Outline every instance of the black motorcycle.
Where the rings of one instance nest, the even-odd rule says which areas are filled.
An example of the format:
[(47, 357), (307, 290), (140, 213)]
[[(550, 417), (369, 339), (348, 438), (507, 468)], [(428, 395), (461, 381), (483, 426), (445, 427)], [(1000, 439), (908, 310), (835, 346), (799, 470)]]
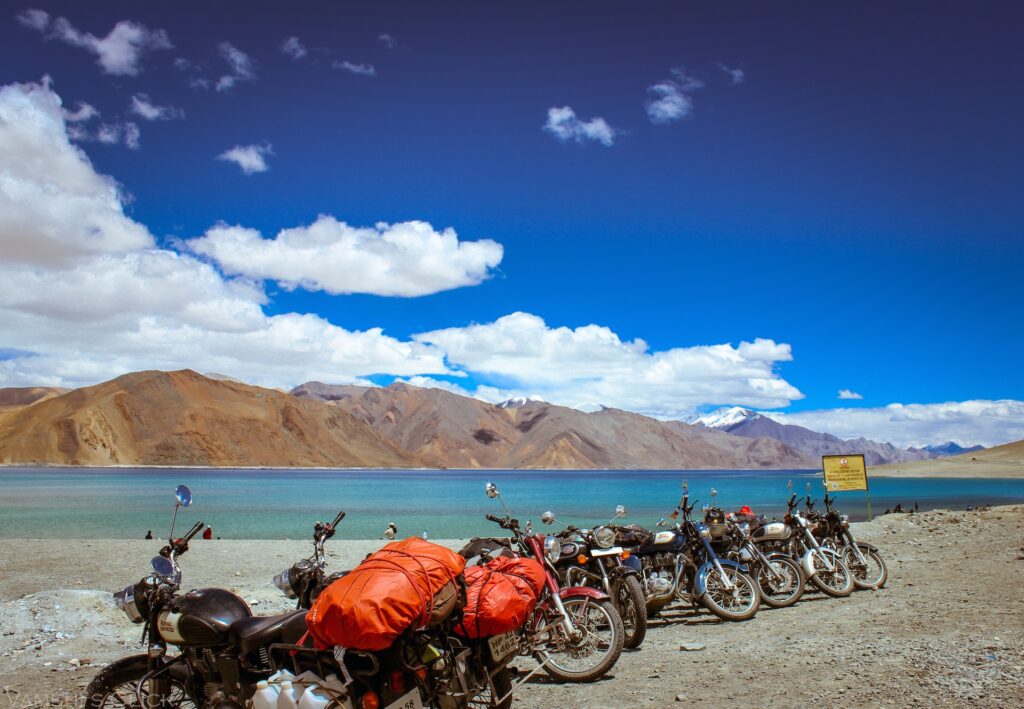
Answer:
[[(659, 532), (636, 546), (623, 545), (640, 563), (645, 582), (646, 601), (649, 618), (675, 599), (687, 601), (694, 605), (699, 602), (715, 615), (725, 620), (738, 621), (753, 617), (759, 608), (760, 598), (755, 582), (747, 573), (748, 567), (737, 561), (719, 557), (711, 544), (714, 535), (725, 530), (711, 529), (706, 523), (693, 521), (691, 517), (696, 502), (689, 503), (687, 484), (684, 480), (682, 498), (671, 518), (682, 516), (682, 522), (675, 524), (674, 529)], [(662, 519), (657, 526), (668, 527), (669, 523)]]
[[(588, 586), (601, 589), (612, 599), (622, 619), (625, 634), (623, 646), (627, 648), (637, 648), (641, 646), (647, 631), (646, 599), (640, 580), (641, 576), (639, 570), (625, 563), (631, 554), (617, 544), (618, 528), (611, 523), (626, 515), (625, 506), (619, 505), (610, 523), (591, 529), (581, 529), (569, 524), (564, 532), (558, 535), (561, 541), (561, 556), (555, 565), (563, 586)], [(542, 514), (542, 521), (546, 524), (552, 524), (557, 521), (553, 513), (549, 511)]]
[(826, 512), (822, 514), (813, 511), (814, 503), (808, 494), (806, 501), (807, 516), (818, 524), (813, 534), (821, 545), (836, 550), (852, 574), (854, 586), (862, 590), (876, 590), (883, 587), (887, 579), (887, 566), (877, 547), (869, 543), (856, 541), (850, 529), (848, 516), (840, 512), (832, 506), (836, 498), (830, 497), (826, 489), (824, 496)]

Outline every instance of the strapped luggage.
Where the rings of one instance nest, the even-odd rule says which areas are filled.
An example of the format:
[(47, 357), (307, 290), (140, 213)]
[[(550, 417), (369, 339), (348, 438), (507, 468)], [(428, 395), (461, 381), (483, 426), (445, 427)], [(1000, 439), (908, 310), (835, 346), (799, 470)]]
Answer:
[(467, 568), (464, 573), (467, 586), (467, 598), (462, 620), (455, 627), (455, 633), (470, 638), (478, 638), (497, 635), (521, 627), (533, 611), (546, 581), (545, 567), (533, 559), (500, 557), (481, 565)]
[(329, 586), (317, 597), (307, 616), (308, 630), (316, 646), (323, 648), (341, 645), (348, 648), (370, 651), (382, 650), (390, 646), (398, 636), (411, 626), (417, 628), (438, 624), (452, 614), (460, 600), (460, 577), (466, 561), (450, 549), (416, 537), (390, 543), (368, 557), (352, 571)]

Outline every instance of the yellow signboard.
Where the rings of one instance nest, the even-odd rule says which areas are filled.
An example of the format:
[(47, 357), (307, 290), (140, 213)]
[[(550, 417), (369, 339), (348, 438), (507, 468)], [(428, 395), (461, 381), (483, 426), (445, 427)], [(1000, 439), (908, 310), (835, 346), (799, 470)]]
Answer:
[(866, 465), (863, 454), (851, 454), (849, 455), (830, 455), (822, 456), (822, 464), (826, 489), (831, 492), (835, 491), (868, 490)]

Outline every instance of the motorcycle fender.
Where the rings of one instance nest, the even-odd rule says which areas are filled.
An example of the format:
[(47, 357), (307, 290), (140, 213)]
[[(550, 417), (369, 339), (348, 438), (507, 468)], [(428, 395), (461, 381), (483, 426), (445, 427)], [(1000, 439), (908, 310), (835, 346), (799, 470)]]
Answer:
[(609, 596), (604, 592), (594, 588), (582, 586), (561, 588), (558, 595), (563, 599), (578, 597), (589, 597), (598, 600), (608, 600)]
[(620, 568), (628, 568), (638, 574), (641, 574), (642, 570), (642, 563), (639, 557), (634, 554), (623, 560), (623, 566)]
[(814, 576), (816, 572), (814, 566), (814, 557), (817, 552), (813, 549), (808, 549), (801, 559), (800, 564), (804, 572), (805, 576), (809, 579)]
[[(715, 570), (713, 562), (707, 561), (698, 570), (694, 580), (694, 597), (701, 597), (706, 591), (706, 581), (711, 572)], [(749, 568), (745, 565), (731, 560), (719, 558), (719, 563), (724, 567), (731, 567), (743, 572), (747, 572)]]
[(617, 578), (631, 576), (640, 577), (640, 570), (624, 564), (622, 565), (618, 565), (609, 570), (609, 575), (613, 578)]

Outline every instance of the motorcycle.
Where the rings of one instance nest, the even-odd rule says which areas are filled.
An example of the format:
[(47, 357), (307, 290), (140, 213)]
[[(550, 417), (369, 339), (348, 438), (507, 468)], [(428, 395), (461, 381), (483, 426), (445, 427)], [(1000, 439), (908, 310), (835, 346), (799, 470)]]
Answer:
[(340, 511), (329, 525), (319, 521), (314, 524), (313, 543), (314, 551), (310, 557), (299, 561), (273, 577), (273, 584), (290, 599), (296, 599), (296, 609), (308, 609), (322, 591), (335, 580), (344, 576), (348, 571), (343, 571), (327, 576), (325, 571), (326, 565), (324, 546), (325, 541), (333, 537), (337, 526), (345, 516), (345, 511)]
[[(511, 672), (500, 662), (495, 670), (475, 661), (474, 649), (451, 632), (459, 614), (453, 614), (437, 627), (407, 630), (391, 647), (377, 653), (341, 648), (316, 648), (302, 643), (307, 633), (305, 609), (268, 617), (255, 617), (244, 600), (230, 591), (213, 588), (180, 592), (182, 574), (177, 562), (203, 524), (198, 522), (184, 537), (175, 540), (173, 531), (178, 509), (192, 504), (191, 490), (179, 485), (169, 542), (151, 562), (153, 573), (114, 595), (116, 604), (134, 623), (143, 623), (144, 654), (124, 658), (107, 666), (92, 680), (86, 692), (85, 709), (122, 709), (127, 706), (149, 709), (169, 709), (188, 705), (213, 709), (269, 709), (282, 706), (310, 709), (383, 707), (387, 709), (452, 709), (471, 706), (510, 707)], [(169, 654), (169, 646), (178, 646), (177, 654)]]
[(800, 563), (806, 578), (823, 593), (833, 597), (845, 597), (850, 595), (854, 588), (853, 577), (837, 550), (819, 544), (812, 531), (818, 528), (819, 522), (812, 522), (798, 512), (796, 501), (797, 496), (794, 492), (787, 503), (787, 511), (783, 523), (794, 531), (785, 541), (783, 547), (790, 557)]
[[(622, 619), (625, 634), (624, 648), (639, 648), (646, 634), (647, 626), (645, 596), (640, 581), (640, 571), (625, 563), (631, 555), (620, 546), (616, 546), (617, 532), (612, 522), (626, 515), (625, 506), (618, 505), (615, 515), (609, 523), (592, 529), (582, 529), (569, 525), (558, 536), (562, 541), (560, 558), (556, 565), (560, 580), (567, 586), (588, 586), (601, 589), (612, 599)], [(542, 514), (542, 523), (553, 524), (558, 521), (550, 510)]]
[(500, 501), (505, 513), (504, 518), (486, 513), (485, 518), (511, 533), (511, 540), (494, 540), (498, 553), (517, 553), (534, 559), (544, 566), (546, 574), (545, 587), (532, 615), (509, 644), (517, 648), (520, 655), (535, 657), (539, 666), (521, 679), (520, 684), (541, 669), (556, 679), (567, 682), (586, 682), (595, 680), (606, 674), (618, 660), (623, 646), (624, 634), (621, 618), (609, 596), (602, 591), (586, 586), (562, 587), (559, 583), (556, 564), (561, 554), (561, 544), (555, 536), (532, 533), (529, 521), (524, 529), (516, 518), (512, 517), (497, 487), (492, 483), (487, 483), (485, 489), (487, 496)]
[[(711, 612), (724, 620), (737, 621), (749, 619), (755, 615), (760, 605), (760, 597), (755, 582), (747, 573), (749, 567), (738, 561), (719, 557), (710, 543), (713, 539), (724, 534), (724, 529), (693, 521), (691, 517), (696, 502), (689, 504), (688, 485), (683, 481), (683, 497), (672, 515), (673, 520), (682, 512), (683, 520), (672, 530), (659, 532), (636, 546), (627, 547), (631, 554), (639, 559), (645, 580), (648, 617), (655, 615), (675, 599), (687, 600), (696, 606), (698, 601)], [(670, 524), (661, 518), (658, 527), (666, 527)]]
[(815, 535), (821, 545), (837, 551), (851, 572), (855, 587), (862, 590), (876, 590), (883, 587), (887, 579), (887, 566), (877, 547), (869, 543), (859, 542), (853, 537), (849, 524), (848, 516), (840, 513), (833, 506), (835, 498), (830, 497), (826, 489), (824, 496), (825, 514), (815, 513), (813, 509), (814, 503), (808, 494), (807, 501), (808, 518), (813, 516), (819, 523)]

